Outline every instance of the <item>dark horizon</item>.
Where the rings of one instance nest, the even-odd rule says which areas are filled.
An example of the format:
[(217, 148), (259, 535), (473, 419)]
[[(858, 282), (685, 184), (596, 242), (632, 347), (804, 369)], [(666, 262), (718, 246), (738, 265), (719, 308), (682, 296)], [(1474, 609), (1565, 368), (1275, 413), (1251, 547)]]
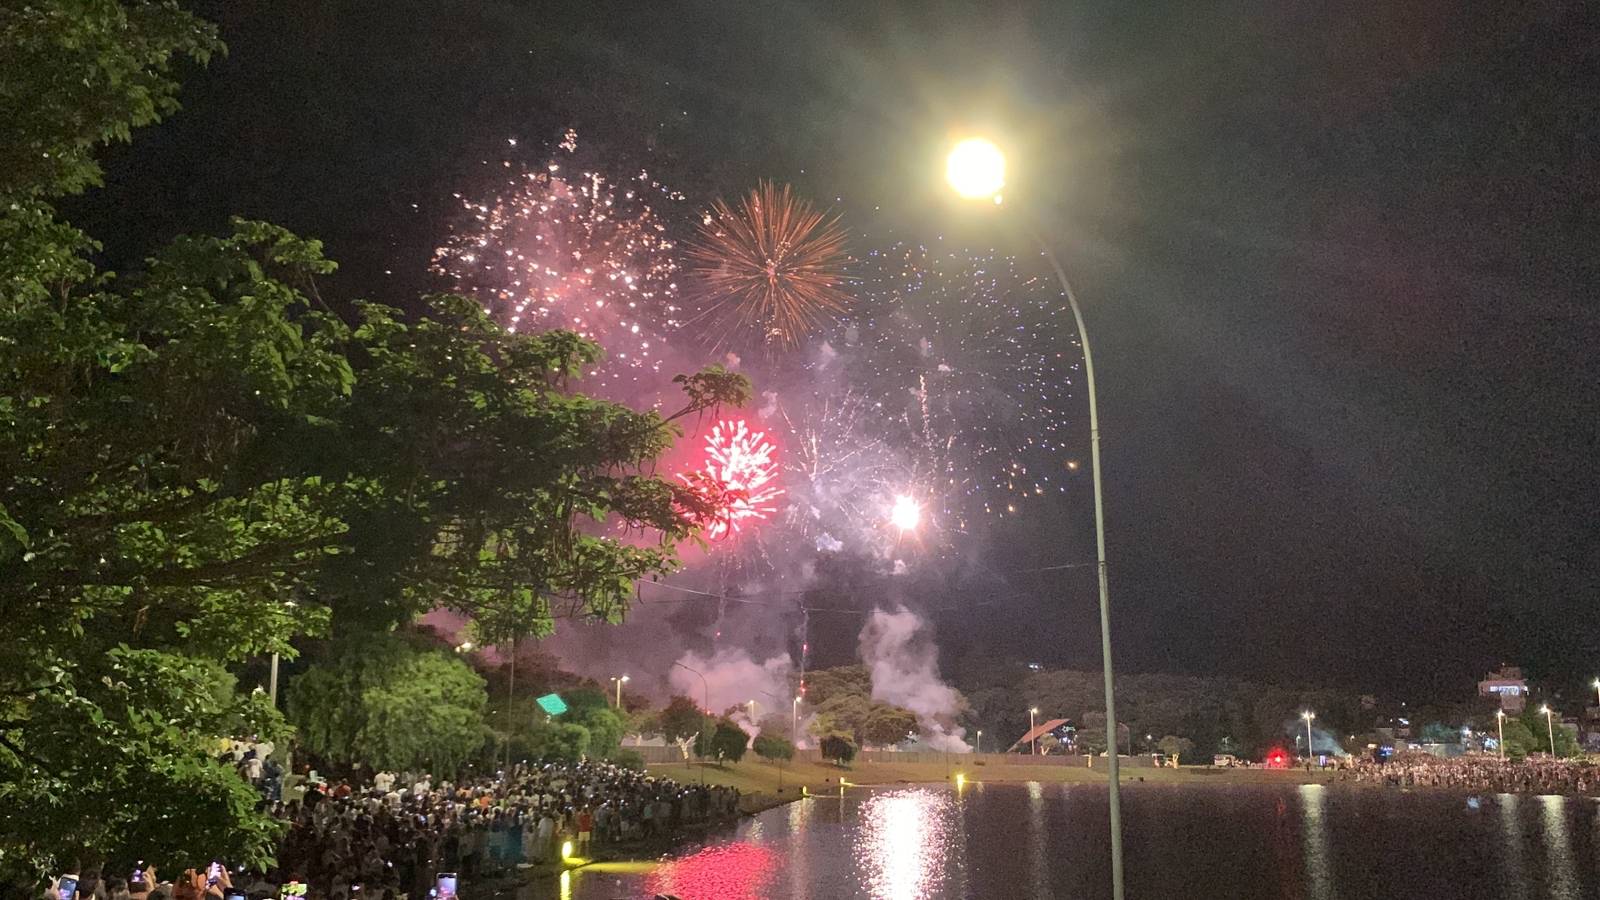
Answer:
[[(1010, 246), (993, 218), (962, 217), (939, 198), (935, 163), (953, 129), (989, 127), (1019, 149), (1010, 202), (1046, 217), (1083, 296), (1100, 379), (1117, 668), (1239, 676), (1277, 683), (1323, 683), (1387, 697), (1455, 697), (1502, 660), (1570, 690), (1600, 674), (1600, 542), (1595, 525), (1600, 316), (1595, 306), (1597, 205), (1594, 31), (1578, 3), (1543, 3), (1484, 16), (1461, 2), (1321, 8), (1238, 2), (1214, 9), (1049, 3), (817, 5), (664, 3), (624, 16), (576, 3), (390, 4), (382, 20), (358, 3), (191, 4), (220, 26), (230, 54), (185, 77), (181, 113), (107, 153), (107, 185), (64, 207), (123, 268), (175, 233), (221, 230), (229, 214), (268, 219), (323, 241), (342, 269), (327, 293), (414, 305), (454, 203), (511, 136), (537, 147), (570, 126), (624, 162), (643, 164), (699, 204), (774, 177), (841, 211), (854, 232)], [(940, 621), (948, 654), (988, 651), (1075, 669), (1099, 665), (1092, 569), (1011, 580), (1034, 597)], [(974, 556), (1001, 573), (1082, 561), (1093, 553), (1086, 492), (1045, 517), (995, 526)]]

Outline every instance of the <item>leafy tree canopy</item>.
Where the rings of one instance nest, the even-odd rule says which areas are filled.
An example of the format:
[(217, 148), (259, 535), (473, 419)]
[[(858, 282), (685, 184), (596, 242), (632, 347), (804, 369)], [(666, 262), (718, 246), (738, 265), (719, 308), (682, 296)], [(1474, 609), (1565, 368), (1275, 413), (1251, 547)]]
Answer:
[[(331, 312), (315, 281), (334, 269), (317, 243), (264, 223), (236, 220), (229, 235), (180, 238), (136, 272), (117, 278), (92, 264), (97, 244), (57, 217), (47, 201), (97, 182), (91, 151), (175, 109), (174, 65), (220, 51), (213, 29), (166, 1), (40, 0), (0, 9), (0, 422), (0, 612), (12, 650), (0, 662), (0, 866), (27, 879), (73, 851), (117, 852), (146, 824), (171, 814), (160, 838), (190, 855), (261, 861), (271, 845), (271, 824), (207, 754), (215, 737), (253, 714), (189, 695), (210, 669), (274, 652), (292, 657), (300, 635), (385, 629), (439, 605), (470, 615), (488, 644), (549, 632), (557, 615), (613, 621), (622, 615), (637, 579), (668, 572), (705, 499), (653, 473), (652, 465), (676, 435), (670, 419), (748, 400), (749, 382), (715, 367), (681, 378), (687, 405), (672, 418), (574, 394), (571, 381), (600, 351), (574, 334), (510, 335), (463, 297), (430, 297), (428, 315), (411, 319), (378, 304), (354, 304), (350, 321)], [(387, 763), (423, 752), (371, 721), (431, 715), (412, 686), (363, 682), (362, 745)], [(437, 684), (446, 714), (471, 722), (470, 683), (449, 660), (419, 655), (405, 663)], [(329, 735), (356, 719), (329, 714), (305, 719)], [(619, 538), (601, 523), (656, 536)], [(460, 756), (453, 747), (431, 749), (441, 763)]]
[(379, 769), (409, 769), (453, 773), (484, 744), (486, 696), (483, 679), (454, 654), (418, 648), (398, 635), (372, 635), (341, 645), (328, 664), (314, 665), (291, 681), (287, 697), (288, 713), (306, 747), (324, 759), (341, 764), (366, 764)]

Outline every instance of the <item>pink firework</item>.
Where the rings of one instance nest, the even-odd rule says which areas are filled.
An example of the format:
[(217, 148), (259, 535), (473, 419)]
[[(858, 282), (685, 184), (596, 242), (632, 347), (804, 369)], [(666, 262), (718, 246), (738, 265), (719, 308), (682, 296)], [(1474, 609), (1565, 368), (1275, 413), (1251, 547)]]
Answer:
[(785, 492), (776, 483), (778, 468), (775, 458), (776, 450), (763, 431), (752, 431), (743, 419), (722, 421), (716, 424), (706, 439), (706, 458), (699, 468), (679, 476), (683, 481), (703, 497), (711, 501), (714, 509), (709, 515), (700, 516), (698, 522), (710, 539), (718, 540), (737, 534), (746, 526), (766, 519), (776, 512), (775, 500)]

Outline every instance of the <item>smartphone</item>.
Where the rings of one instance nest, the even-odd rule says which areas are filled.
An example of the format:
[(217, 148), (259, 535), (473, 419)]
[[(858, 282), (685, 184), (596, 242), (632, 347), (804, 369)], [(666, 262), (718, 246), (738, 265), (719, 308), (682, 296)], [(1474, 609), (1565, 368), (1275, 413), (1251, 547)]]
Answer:
[(441, 872), (436, 874), (436, 888), (440, 898), (449, 898), (457, 896), (457, 873), (451, 872)]
[(58, 881), (59, 894), (60, 900), (74, 900), (78, 888), (79, 876), (75, 875), (62, 875)]
[(135, 868), (129, 876), (129, 880), (130, 884), (139, 885), (145, 883), (145, 862), (142, 860), (138, 860)]
[(349, 887), (349, 896), (354, 897), (360, 895), (363, 886), (359, 884), (351, 884)]
[(307, 885), (296, 881), (292, 881), (282, 886), (280, 893), (281, 900), (297, 900), (306, 896), (307, 892)]
[(222, 865), (217, 861), (213, 860), (207, 868), (206, 875), (206, 883), (208, 887), (213, 886), (219, 882), (222, 874)]
[(224, 896), (224, 900), (248, 900), (247, 894), (242, 890), (236, 888), (232, 888), (225, 892)]

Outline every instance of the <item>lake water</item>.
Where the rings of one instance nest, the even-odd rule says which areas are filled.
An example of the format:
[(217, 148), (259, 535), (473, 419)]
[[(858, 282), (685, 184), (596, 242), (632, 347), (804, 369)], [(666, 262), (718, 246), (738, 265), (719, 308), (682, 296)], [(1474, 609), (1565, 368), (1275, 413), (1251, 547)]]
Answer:
[[(1132, 785), (1123, 788), (1125, 866), (1128, 898), (1261, 900), (1357, 898), (1555, 898), (1565, 900), (1596, 897), (1600, 878), (1600, 817), (1591, 799), (1520, 795), (1466, 795), (1342, 786), (1202, 786)], [(1093, 898), (1110, 896), (1105, 787), (1032, 784), (853, 788), (843, 797), (813, 797), (746, 819), (735, 829), (653, 867), (638, 865), (585, 869), (521, 891), (522, 900), (605, 900), (671, 893), (688, 900), (751, 898), (918, 900), (925, 898)]]

